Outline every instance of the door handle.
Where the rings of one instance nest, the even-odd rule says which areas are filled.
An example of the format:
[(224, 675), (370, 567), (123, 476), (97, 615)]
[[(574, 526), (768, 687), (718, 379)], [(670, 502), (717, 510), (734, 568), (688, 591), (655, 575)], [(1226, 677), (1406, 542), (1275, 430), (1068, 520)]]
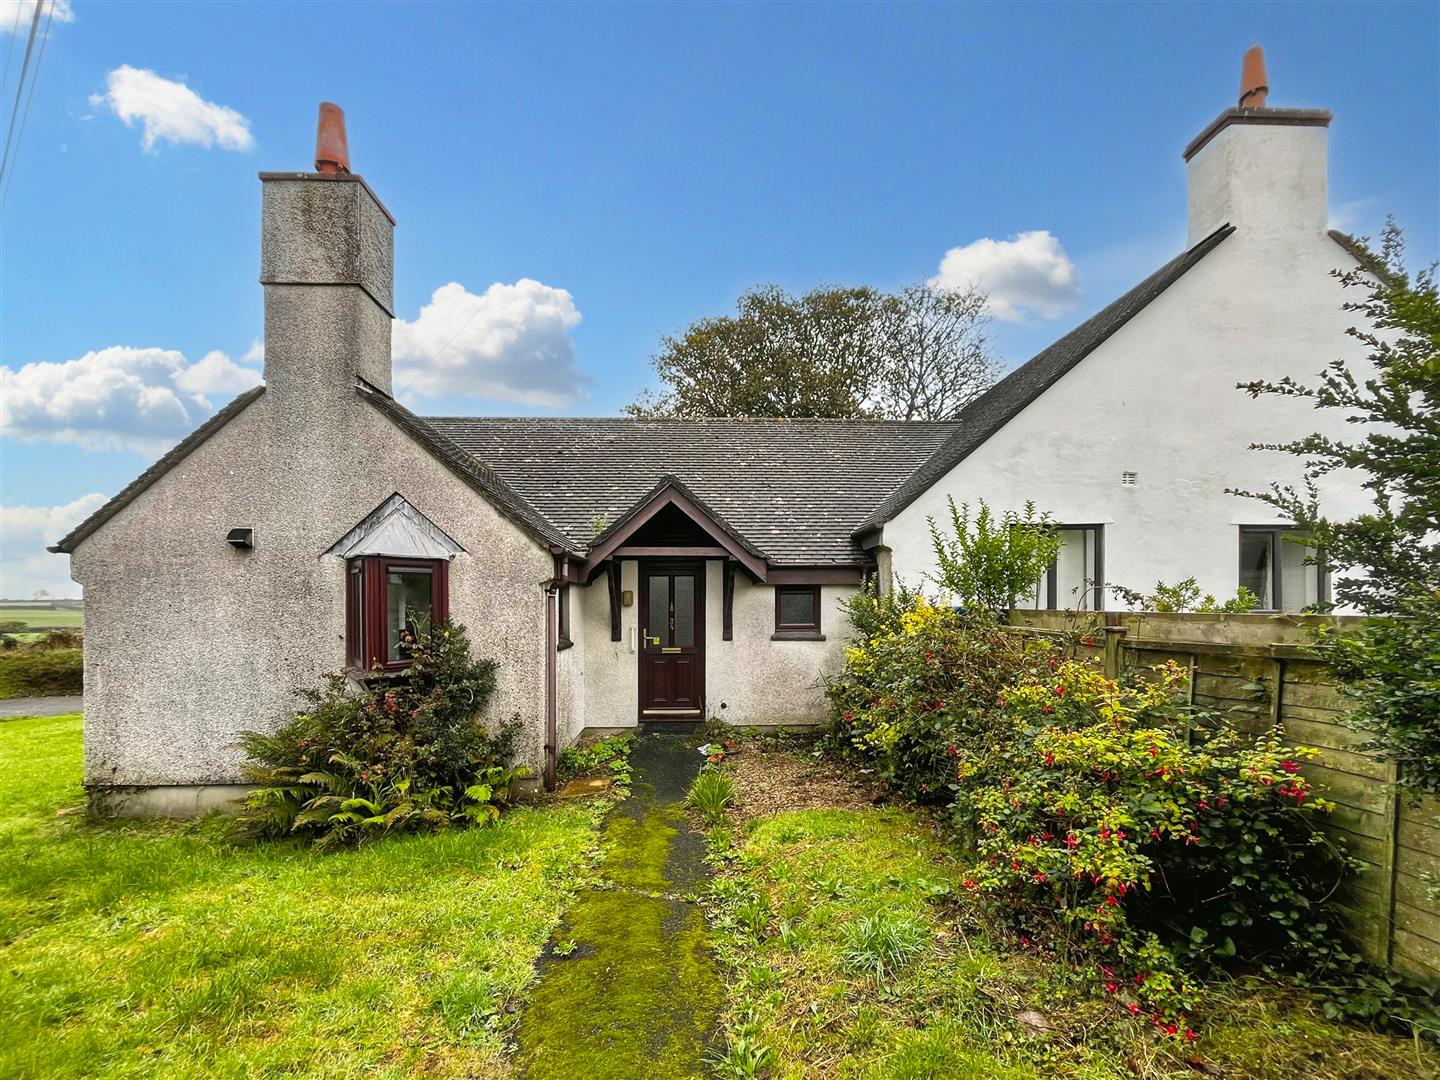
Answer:
[(642, 630), (642, 645), (659, 645), (661, 639), (657, 636), (652, 638), (648, 633), (648, 627), (643, 629)]

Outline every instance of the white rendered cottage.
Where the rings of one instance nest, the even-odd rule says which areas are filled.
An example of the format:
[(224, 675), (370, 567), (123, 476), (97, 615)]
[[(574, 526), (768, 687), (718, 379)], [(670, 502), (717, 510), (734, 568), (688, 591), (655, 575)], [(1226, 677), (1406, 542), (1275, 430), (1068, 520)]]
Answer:
[[(1267, 108), (1253, 86), (1243, 108), (1226, 109), (1185, 151), (1190, 180), (1190, 249), (974, 401), (954, 423), (828, 421), (418, 418), (391, 397), (392, 218), (348, 163), (337, 109), (324, 105), (316, 173), (261, 173), (266, 384), (237, 398), (59, 543), (86, 595), (85, 783), (110, 808), (133, 814), (186, 814), (235, 797), (242, 779), (237, 732), (275, 725), (295, 706), (295, 691), (336, 669), (404, 666), (398, 634), (411, 618), (447, 616), (468, 626), (477, 652), (500, 663), (494, 717), (524, 720), (523, 757), (541, 768), (584, 730), (719, 717), (737, 724), (810, 724), (824, 718), (821, 674), (839, 667), (846, 629), (839, 605), (870, 576), (919, 583), (932, 565), (926, 518), (943, 513), (946, 495), (1006, 510), (1032, 499), (1064, 524), (1066, 545), (1035, 603), (1104, 607), (1103, 581), (1142, 587), (1195, 574), (1204, 589), (1229, 596), (1244, 582), (1273, 609), (1294, 610), (1323, 597), (1324, 582), (1264, 506), (1224, 492), (1298, 478), (1292, 459), (1246, 448), (1308, 433), (1328, 419), (1295, 400), (1249, 399), (1234, 386), (1257, 377), (1310, 376), (1349, 345), (1335, 268), (1355, 263), (1346, 239), (1326, 231), (1326, 112)], [(1359, 506), (1359, 486), (1336, 477), (1330, 506)]]

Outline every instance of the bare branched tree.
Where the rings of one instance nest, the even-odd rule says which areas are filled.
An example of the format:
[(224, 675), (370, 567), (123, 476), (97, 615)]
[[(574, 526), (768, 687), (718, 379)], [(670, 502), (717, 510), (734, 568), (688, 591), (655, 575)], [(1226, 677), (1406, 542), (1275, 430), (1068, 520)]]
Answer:
[(872, 401), (875, 412), (888, 418), (908, 420), (950, 420), (995, 381), (998, 366), (992, 354), (986, 331), (989, 320), (987, 295), (976, 287), (959, 290), (938, 288), (926, 283), (918, 283), (882, 297), (883, 365), (877, 374)]

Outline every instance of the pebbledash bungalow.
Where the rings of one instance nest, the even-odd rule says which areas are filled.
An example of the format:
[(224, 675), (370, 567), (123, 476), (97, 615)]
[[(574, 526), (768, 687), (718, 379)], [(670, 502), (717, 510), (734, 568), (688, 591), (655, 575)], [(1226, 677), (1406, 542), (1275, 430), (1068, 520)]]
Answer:
[[(1326, 111), (1267, 107), (1263, 71), (1184, 151), (1189, 184), (1188, 249), (972, 402), (954, 422), (418, 417), (394, 399), (391, 376), (393, 218), (349, 163), (340, 110), (322, 105), (316, 172), (260, 173), (265, 384), (232, 401), (51, 549), (66, 553), (86, 597), (85, 781), (96, 800), (123, 814), (189, 814), (237, 797), (243, 780), (236, 733), (277, 724), (327, 671), (404, 666), (401, 632), (413, 619), (448, 617), (468, 627), (477, 653), (500, 664), (492, 716), (522, 718), (522, 758), (552, 776), (555, 753), (587, 730), (719, 718), (745, 725), (814, 724), (825, 716), (822, 676), (843, 662), (846, 598), (868, 580), (922, 582), (932, 563), (927, 518), (944, 513), (945, 497), (1014, 509), (1031, 499), (1063, 525), (1064, 549), (1030, 604), (1102, 608), (1106, 582), (1141, 588), (1194, 575), (1205, 590), (1230, 595), (1243, 583), (1279, 612), (1324, 599), (1325, 579), (1263, 505), (1225, 492), (1299, 479), (1289, 457), (1248, 449), (1312, 432), (1325, 418), (1295, 399), (1249, 399), (1235, 384), (1261, 377), (1310, 376), (1351, 345), (1334, 268), (1355, 265), (1354, 245), (1327, 228)], [(1332, 477), (1325, 497), (1340, 513), (1361, 503), (1353, 478)], [(1097, 111), (1096, 128), (1125, 124), (1115, 108)]]

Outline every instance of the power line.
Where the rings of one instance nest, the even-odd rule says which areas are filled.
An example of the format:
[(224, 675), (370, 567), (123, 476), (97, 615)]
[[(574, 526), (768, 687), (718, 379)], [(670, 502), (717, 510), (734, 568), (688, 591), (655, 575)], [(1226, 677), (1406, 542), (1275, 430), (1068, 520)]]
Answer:
[(10, 157), (11, 144), (20, 110), (21, 97), (32, 51), (39, 26), (43, 0), (37, 0), (16, 91), (15, 100), (13, 105), (3, 153), (0, 157), (0, 180), (3, 180)]
[[(40, 40), (40, 49), (36, 56), (35, 67), (30, 82), (30, 87), (26, 96), (25, 107), (20, 119), (20, 125), (15, 144), (15, 159), (11, 164), (9, 172), (3, 179), (3, 186), (0, 186), (0, 213), (2, 213), (13, 183), (15, 168), (28, 119), (28, 115), (36, 86), (45, 48), (48, 41), (50, 27), (54, 14), (56, 0), (51, 0), (50, 6)], [(39, 0), (37, 11), (43, 4), (43, 0)]]
[(480, 303), (457, 329), (440, 349), (435, 351), (422, 367), (418, 369), (396, 395), (397, 398), (407, 390), (419, 376), (429, 369), (439, 357), (455, 340), (459, 335), (489, 303), (491, 296), (487, 294), (482, 298)]

